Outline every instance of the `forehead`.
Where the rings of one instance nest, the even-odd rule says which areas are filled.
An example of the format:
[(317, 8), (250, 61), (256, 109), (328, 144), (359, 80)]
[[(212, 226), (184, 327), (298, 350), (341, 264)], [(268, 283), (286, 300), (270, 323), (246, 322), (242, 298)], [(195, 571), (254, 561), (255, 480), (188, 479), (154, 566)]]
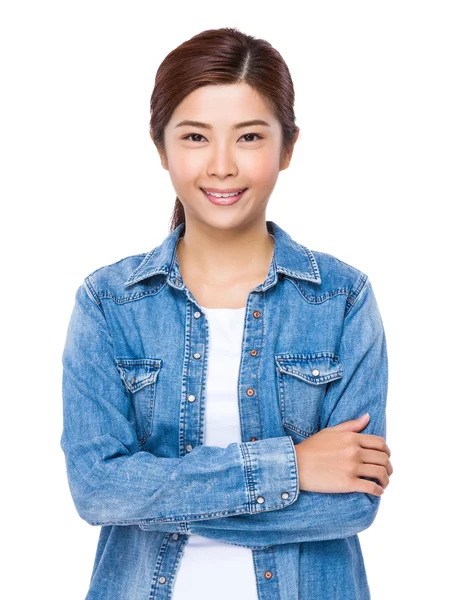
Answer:
[(262, 118), (269, 122), (274, 121), (274, 116), (269, 105), (252, 87), (245, 83), (218, 85), (209, 85), (198, 88), (186, 96), (174, 111), (170, 122), (171, 126), (183, 119), (199, 120), (211, 123), (229, 123), (256, 118)]

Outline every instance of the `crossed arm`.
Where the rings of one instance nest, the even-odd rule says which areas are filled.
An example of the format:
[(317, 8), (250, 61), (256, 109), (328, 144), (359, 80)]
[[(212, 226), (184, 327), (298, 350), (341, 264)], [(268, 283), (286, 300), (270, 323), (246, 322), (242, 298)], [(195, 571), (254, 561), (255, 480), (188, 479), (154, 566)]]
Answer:
[[(370, 526), (378, 510), (380, 497), (359, 492), (328, 494), (300, 491), (295, 449), (290, 435), (253, 442), (233, 443), (224, 448), (201, 445), (181, 458), (162, 458), (139, 449), (136, 434), (128, 419), (129, 402), (118, 382), (118, 374), (114, 363), (112, 342), (101, 304), (87, 278), (78, 290), (68, 329), (63, 356), (63, 406), (64, 426), (60, 444), (65, 454), (70, 490), (79, 515), (92, 525), (138, 525), (143, 529), (153, 531), (185, 532), (253, 548), (264, 548), (275, 544), (335, 539), (352, 536)], [(344, 377), (329, 384), (322, 409), (321, 429), (370, 413), (370, 420), (363, 432), (385, 437), (385, 415), (387, 388), (387, 357), (385, 335), (371, 284), (367, 279), (346, 317), (338, 355), (344, 369)], [(282, 497), (282, 491), (288, 491), (288, 497)]]

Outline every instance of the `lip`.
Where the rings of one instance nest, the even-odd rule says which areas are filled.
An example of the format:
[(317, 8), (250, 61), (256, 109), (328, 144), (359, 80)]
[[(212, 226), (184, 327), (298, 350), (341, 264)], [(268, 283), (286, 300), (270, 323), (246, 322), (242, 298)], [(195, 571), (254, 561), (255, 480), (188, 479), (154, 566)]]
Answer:
[(224, 193), (230, 193), (239, 192), (244, 190), (248, 188), (230, 188), (224, 189), (212, 188), (208, 187), (210, 188), (200, 188), (204, 191), (223, 194)]
[[(236, 203), (241, 199), (248, 188), (244, 188), (242, 192), (236, 196), (231, 197), (227, 198), (218, 198), (214, 196), (210, 196), (209, 194), (205, 193), (205, 190), (212, 191), (212, 188), (200, 188), (206, 198), (213, 204), (220, 206), (225, 206), (232, 205)], [(231, 191), (226, 190), (222, 191), (218, 191), (214, 193), (232, 193), (240, 190), (233, 190)]]

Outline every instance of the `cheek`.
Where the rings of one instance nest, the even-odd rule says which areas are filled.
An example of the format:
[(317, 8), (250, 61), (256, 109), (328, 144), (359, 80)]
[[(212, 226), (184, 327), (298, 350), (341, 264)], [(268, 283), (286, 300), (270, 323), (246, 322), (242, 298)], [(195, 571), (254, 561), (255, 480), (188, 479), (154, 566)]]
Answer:
[(279, 157), (268, 155), (260, 158), (262, 160), (255, 160), (251, 166), (252, 168), (250, 169), (251, 175), (250, 181), (259, 187), (268, 187), (276, 182), (279, 172)]
[(200, 165), (197, 157), (193, 154), (181, 152), (183, 153), (175, 153), (169, 161), (169, 172), (170, 176), (173, 181), (182, 183), (189, 182), (194, 179), (200, 169)]

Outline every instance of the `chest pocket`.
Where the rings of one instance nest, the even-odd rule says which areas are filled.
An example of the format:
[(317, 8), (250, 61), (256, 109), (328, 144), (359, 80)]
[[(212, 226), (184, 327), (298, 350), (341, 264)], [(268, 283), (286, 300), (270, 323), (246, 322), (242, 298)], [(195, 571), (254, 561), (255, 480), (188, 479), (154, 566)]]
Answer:
[(130, 399), (134, 421), (133, 425), (137, 432), (139, 444), (144, 444), (151, 432), (152, 421), (153, 417), (157, 379), (162, 363), (161, 359), (149, 358), (116, 358), (115, 361), (121, 377), (126, 393)]
[(328, 383), (343, 376), (343, 368), (333, 352), (319, 352), (311, 354), (296, 354), (290, 353), (275, 355), (278, 379), (280, 407), (283, 425), (288, 436), (289, 434), (296, 444), (320, 430), (321, 409)]

